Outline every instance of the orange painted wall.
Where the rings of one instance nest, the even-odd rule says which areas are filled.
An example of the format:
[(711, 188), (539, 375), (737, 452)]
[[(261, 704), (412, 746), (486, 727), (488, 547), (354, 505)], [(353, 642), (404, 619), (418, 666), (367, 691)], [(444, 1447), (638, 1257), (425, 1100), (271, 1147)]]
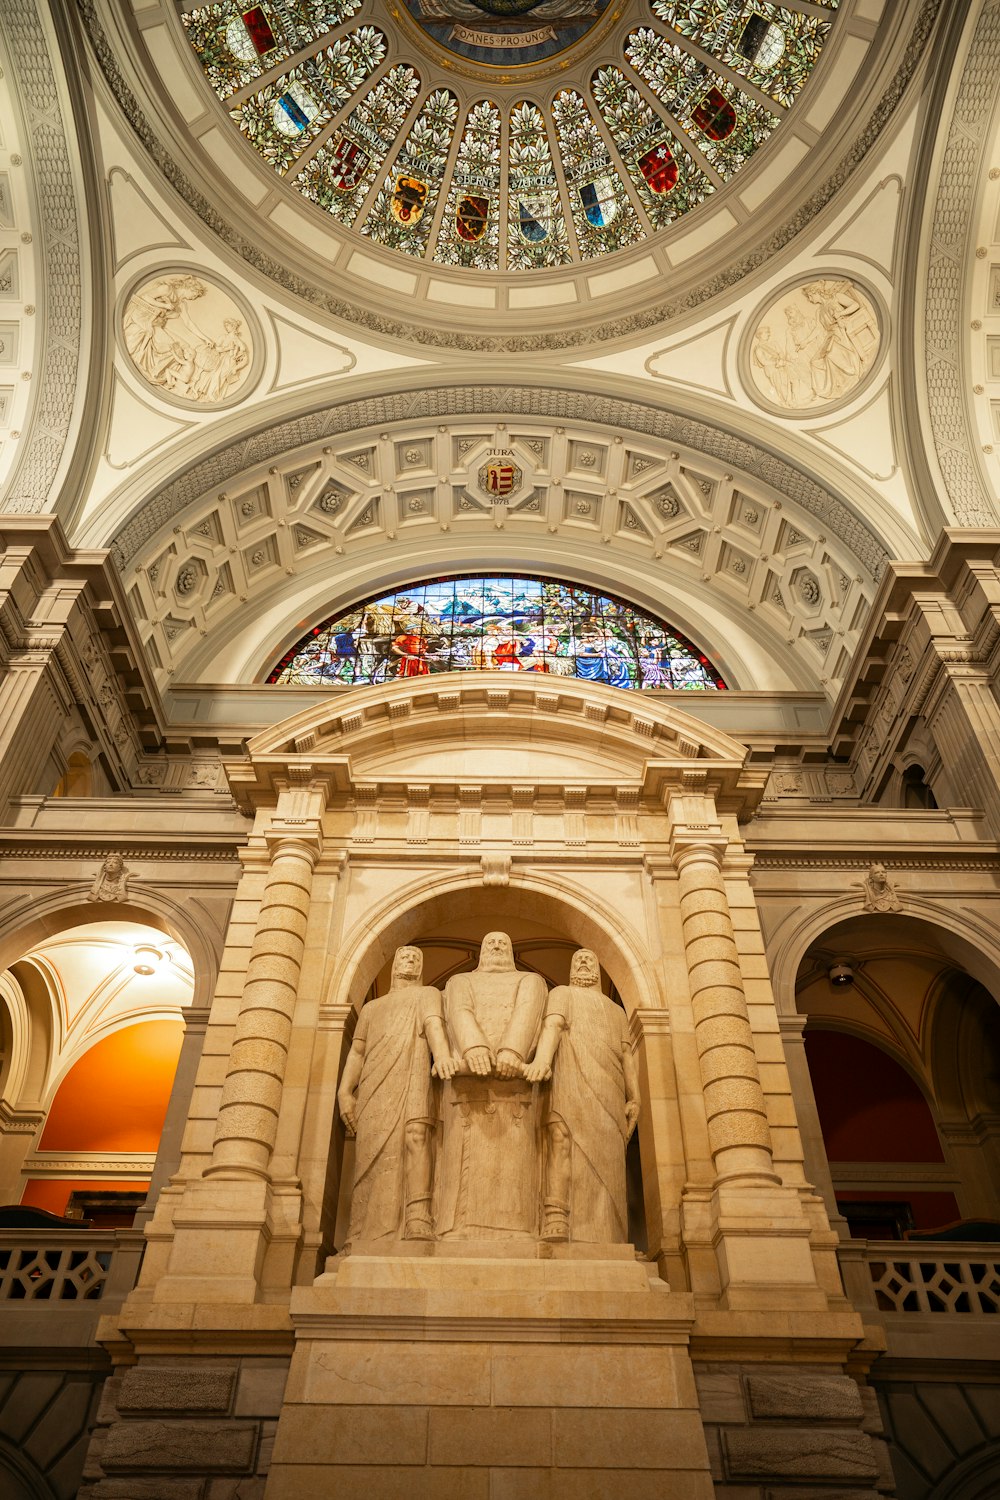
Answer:
[(183, 1036), (183, 1023), (172, 1020), (142, 1022), (119, 1031), (95, 1044), (72, 1068), (59, 1087), (47, 1118), (40, 1144), (42, 1150), (83, 1151), (157, 1151)]

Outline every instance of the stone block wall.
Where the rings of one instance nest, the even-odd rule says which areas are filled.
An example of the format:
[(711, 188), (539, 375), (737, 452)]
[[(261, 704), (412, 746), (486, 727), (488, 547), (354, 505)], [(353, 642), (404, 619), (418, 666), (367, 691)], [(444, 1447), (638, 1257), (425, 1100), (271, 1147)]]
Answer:
[(146, 1358), (107, 1381), (97, 1415), (97, 1423), (85, 1468), (80, 1500), (262, 1500), (288, 1369), (288, 1360), (280, 1357), (202, 1358), (179, 1357)]
[(718, 1500), (875, 1500), (896, 1493), (875, 1392), (827, 1366), (702, 1362), (695, 1360), (694, 1371)]

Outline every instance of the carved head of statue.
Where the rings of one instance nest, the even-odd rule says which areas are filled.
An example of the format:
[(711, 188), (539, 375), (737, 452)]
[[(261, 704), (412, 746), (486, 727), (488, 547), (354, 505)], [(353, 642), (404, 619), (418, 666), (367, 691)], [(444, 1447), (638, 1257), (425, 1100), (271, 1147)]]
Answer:
[(480, 952), (479, 968), (488, 971), (506, 971), (513, 970), (515, 966), (511, 940), (505, 932), (489, 932), (483, 939)]
[(596, 954), (590, 949), (579, 949), (573, 955), (570, 968), (570, 982), (573, 986), (600, 988), (600, 967)]
[(113, 879), (120, 879), (124, 868), (124, 862), (122, 856), (116, 853), (112, 853), (107, 855), (103, 863), (102, 871), (104, 875)]
[(392, 983), (393, 987), (400, 983), (419, 983), (422, 976), (423, 964), (423, 953), (419, 948), (412, 946), (404, 946), (397, 949), (394, 956), (392, 971)]
[(884, 888), (888, 883), (887, 871), (881, 863), (874, 862), (870, 866), (868, 874), (868, 880), (871, 885), (876, 888)]

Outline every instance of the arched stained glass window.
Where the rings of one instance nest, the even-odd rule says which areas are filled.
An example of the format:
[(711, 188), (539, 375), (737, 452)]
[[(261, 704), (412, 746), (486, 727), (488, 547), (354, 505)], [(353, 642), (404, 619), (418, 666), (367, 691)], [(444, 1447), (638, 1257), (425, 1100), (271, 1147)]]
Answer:
[(495, 670), (538, 672), (598, 682), (625, 689), (723, 690), (727, 685), (706, 655), (670, 625), (620, 598), (563, 581), (526, 576), (477, 575), (447, 577), (419, 582), (397, 592), (367, 599), (314, 627), (283, 655), (266, 679), (272, 683), (361, 685), (457, 670)]

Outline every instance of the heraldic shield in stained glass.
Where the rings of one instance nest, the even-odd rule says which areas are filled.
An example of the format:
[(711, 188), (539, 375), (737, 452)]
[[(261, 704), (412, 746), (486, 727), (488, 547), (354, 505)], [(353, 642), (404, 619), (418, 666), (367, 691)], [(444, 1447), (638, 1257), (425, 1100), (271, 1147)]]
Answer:
[(566, 582), (533, 577), (480, 575), (422, 581), (403, 591), (366, 600), (316, 626), (283, 656), (266, 679), (270, 683), (362, 685), (451, 671), (494, 670), (543, 673), (592, 681), (624, 689), (724, 690), (727, 685), (704, 653), (668, 624), (614, 596)]
[[(430, 263), (488, 272), (550, 270), (623, 251), (673, 224), (724, 187), (778, 128), (802, 92), (829, 36), (841, 0), (417, 0), (390, 9), (392, 27), (372, 0), (205, 0), (199, 5), (180, 0), (180, 22), (212, 88), (241, 137), (293, 192), (373, 243)], [(435, 76), (435, 64), (486, 80), (492, 97), (461, 100)], [(415, 68), (401, 56), (386, 74), (386, 59), (412, 37), (430, 63)], [(569, 70), (558, 92), (529, 97), (531, 86), (556, 68)], [(610, 25), (628, 12), (624, 30)], [(581, 72), (567, 48), (587, 63)]]

